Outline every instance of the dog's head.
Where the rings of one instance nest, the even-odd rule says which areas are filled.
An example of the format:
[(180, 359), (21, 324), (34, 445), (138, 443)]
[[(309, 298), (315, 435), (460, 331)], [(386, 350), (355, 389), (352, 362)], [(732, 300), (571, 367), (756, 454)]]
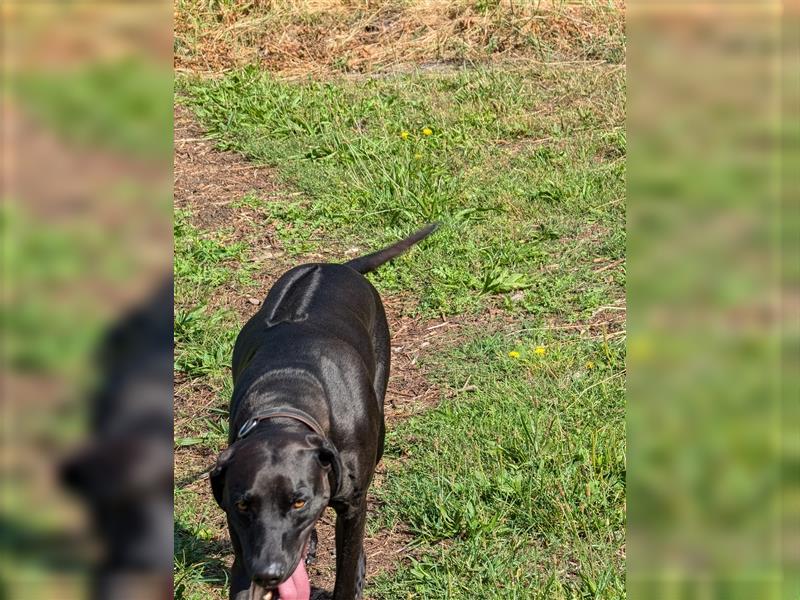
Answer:
[(226, 513), (230, 529), (244, 568), (255, 585), (266, 593), (277, 588), (294, 574), (303, 558), (305, 548), (313, 528), (334, 493), (340, 472), (339, 454), (328, 441), (313, 433), (282, 432), (278, 435), (254, 434), (235, 443), (220, 454), (217, 464), (210, 474), (211, 485), (216, 501)]

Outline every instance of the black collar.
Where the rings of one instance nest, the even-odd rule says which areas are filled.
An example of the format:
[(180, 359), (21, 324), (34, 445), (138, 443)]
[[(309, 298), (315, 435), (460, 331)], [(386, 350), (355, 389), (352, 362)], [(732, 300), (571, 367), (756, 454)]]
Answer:
[(319, 423), (307, 413), (290, 407), (268, 409), (245, 421), (237, 434), (237, 441), (245, 437), (262, 421), (275, 418), (285, 418), (295, 420), (305, 425), (322, 438), (324, 447), (328, 448), (333, 454), (332, 468), (329, 475), (331, 486), (331, 497), (337, 497), (342, 491), (342, 468), (338, 452), (326, 435)]
[(242, 439), (248, 435), (261, 421), (276, 418), (286, 418), (293, 419), (302, 423), (308, 427), (315, 433), (327, 441), (327, 437), (318, 422), (308, 414), (302, 411), (288, 407), (270, 409), (259, 414), (247, 420), (238, 431), (237, 439)]

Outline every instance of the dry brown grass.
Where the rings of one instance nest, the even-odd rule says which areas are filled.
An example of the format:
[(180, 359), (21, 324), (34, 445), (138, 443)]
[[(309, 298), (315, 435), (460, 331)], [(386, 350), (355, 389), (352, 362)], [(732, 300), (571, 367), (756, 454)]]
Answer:
[(177, 70), (206, 74), (213, 74), (248, 64), (257, 64), (284, 77), (321, 76), (343, 73), (363, 73), (400, 70), (427, 64), (484, 62), (514, 59), (550, 62), (573, 61), (624, 62), (624, 0), (588, 1), (574, 3), (521, 0), (385, 0), (358, 2), (350, 0), (175, 0), (175, 60)]

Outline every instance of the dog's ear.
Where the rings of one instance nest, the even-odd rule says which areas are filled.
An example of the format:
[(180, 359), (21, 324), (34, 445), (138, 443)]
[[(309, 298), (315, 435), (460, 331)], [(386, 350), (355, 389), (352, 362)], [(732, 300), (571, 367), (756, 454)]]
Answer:
[(233, 455), (234, 451), (233, 447), (230, 447), (219, 454), (215, 467), (211, 471), (209, 477), (214, 497), (218, 505), (222, 508), (222, 503), (225, 478), (225, 471)]
[(339, 453), (330, 441), (317, 435), (312, 435), (310, 440), (317, 449), (317, 458), (323, 468), (329, 471), (330, 475), (329, 480), (330, 484), (331, 499), (335, 498), (341, 490), (343, 469)]

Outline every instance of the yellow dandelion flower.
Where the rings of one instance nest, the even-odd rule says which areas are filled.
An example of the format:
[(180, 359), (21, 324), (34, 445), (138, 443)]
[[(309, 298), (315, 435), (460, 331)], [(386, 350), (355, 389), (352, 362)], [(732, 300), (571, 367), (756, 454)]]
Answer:
[(593, 361), (587, 361), (586, 364), (586, 368), (588, 369), (592, 369), (594, 368), (594, 364)]
[(432, 135), (433, 132), (430, 128), (426, 127), (422, 129), (422, 133), (423, 135), (428, 136)]
[(414, 154), (414, 159), (419, 160), (423, 159), (422, 158), (422, 154), (416, 153), (418, 154)]
[(534, 353), (541, 356), (542, 355), (544, 355), (546, 350), (544, 346), (538, 346), (534, 349)]
[(509, 353), (508, 351), (508, 356), (515, 359), (520, 357), (520, 352), (516, 351), (510, 351)]
[(405, 140), (409, 138), (410, 134), (408, 131), (404, 130), (402, 132), (401, 130), (400, 137), (404, 140)]

